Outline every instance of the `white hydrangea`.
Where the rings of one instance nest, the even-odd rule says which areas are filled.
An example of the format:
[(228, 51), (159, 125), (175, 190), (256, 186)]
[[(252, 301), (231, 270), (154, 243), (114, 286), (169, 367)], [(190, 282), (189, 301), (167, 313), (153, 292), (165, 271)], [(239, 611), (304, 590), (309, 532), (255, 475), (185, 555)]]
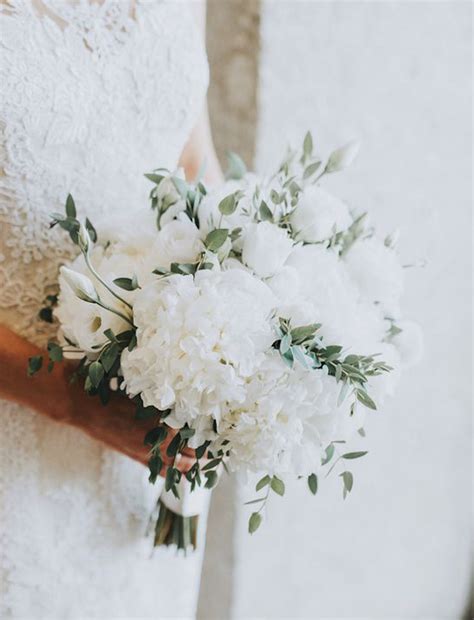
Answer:
[(231, 269), (227, 271), (200, 271), (194, 276), (173, 276), (147, 285), (136, 295), (134, 303), (134, 320), (137, 327), (137, 345), (131, 352), (125, 351), (122, 357), (124, 385), (130, 395), (141, 394), (145, 405), (152, 405), (161, 410), (173, 408), (173, 414), (166, 419), (172, 426), (181, 427), (186, 423), (204, 433), (197, 433), (194, 439), (195, 446), (200, 443), (212, 427), (212, 420), (219, 421), (224, 413), (245, 400), (247, 382), (263, 359), (274, 338), (270, 317), (275, 301), (270, 289), (258, 279), (241, 270)]
[(328, 377), (326, 370), (307, 370), (297, 363), (292, 370), (283, 363), (278, 353), (270, 353), (249, 382), (246, 399), (239, 408), (225, 414), (218, 427), (220, 439), (230, 441), (231, 451), (229, 464), (232, 469), (244, 469), (254, 472), (264, 471), (273, 474), (295, 473), (301, 475), (308, 475), (319, 470), (324, 450), (330, 441), (336, 438), (341, 419), (349, 417), (349, 401), (337, 406), (340, 387), (333, 377)]

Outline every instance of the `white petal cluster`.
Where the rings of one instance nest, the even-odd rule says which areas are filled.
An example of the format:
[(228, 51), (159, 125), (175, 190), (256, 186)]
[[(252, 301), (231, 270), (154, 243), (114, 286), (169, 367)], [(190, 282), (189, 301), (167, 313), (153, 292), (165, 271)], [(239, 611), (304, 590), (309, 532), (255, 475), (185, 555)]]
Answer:
[(209, 270), (199, 272), (194, 276), (172, 276), (149, 285), (137, 294), (134, 301), (134, 318), (137, 329), (137, 346), (130, 352), (125, 352), (122, 358), (122, 369), (127, 392), (131, 395), (141, 394), (145, 405), (152, 405), (161, 410), (173, 408), (173, 414), (166, 420), (173, 426), (180, 427), (187, 423), (194, 428), (212, 435), (213, 421), (219, 422), (223, 414), (239, 405), (246, 397), (246, 384), (260, 364), (274, 339), (269, 317), (274, 305), (273, 295), (264, 283), (244, 271), (233, 269), (221, 272)]
[(275, 474), (295, 473), (299, 475), (306, 475), (319, 470), (324, 449), (336, 437), (345, 438), (341, 422), (350, 419), (347, 403), (337, 406), (339, 387), (325, 370), (308, 370), (299, 365), (289, 370), (276, 352), (268, 355), (250, 381), (247, 390), (247, 397), (240, 407), (225, 414), (219, 426), (219, 434), (222, 440), (228, 440), (232, 447), (229, 464), (232, 469), (245, 469), (256, 472), (263, 471)]

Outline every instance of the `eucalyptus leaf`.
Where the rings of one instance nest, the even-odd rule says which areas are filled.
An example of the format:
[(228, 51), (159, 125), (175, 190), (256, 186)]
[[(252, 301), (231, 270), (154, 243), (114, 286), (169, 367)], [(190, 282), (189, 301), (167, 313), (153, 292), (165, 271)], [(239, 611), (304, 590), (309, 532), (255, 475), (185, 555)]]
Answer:
[(27, 372), (28, 376), (32, 376), (41, 369), (43, 362), (43, 357), (40, 355), (36, 356), (33, 356), (29, 358), (28, 363), (28, 370)]
[(255, 513), (252, 513), (249, 519), (248, 530), (250, 534), (252, 534), (258, 529), (261, 524), (262, 520), (261, 514), (257, 512), (253, 512)]
[(236, 197), (234, 193), (232, 193), (221, 200), (218, 206), (218, 208), (221, 214), (226, 216), (230, 215), (234, 213), (237, 207), (238, 203)]
[(346, 453), (342, 455), (342, 458), (349, 460), (352, 459), (356, 459), (364, 456), (369, 452), (365, 451), (355, 451), (357, 452), (352, 452)]
[(94, 388), (98, 387), (103, 378), (105, 373), (104, 368), (100, 361), (94, 361), (89, 365), (88, 375), (90, 379), (91, 383)]
[(71, 194), (68, 194), (66, 201), (65, 208), (66, 214), (68, 218), (76, 218), (77, 214), (74, 200)]
[(316, 495), (318, 488), (318, 480), (317, 475), (313, 473), (313, 474), (309, 475), (307, 480), (309, 489), (313, 495)]
[(272, 490), (276, 493), (281, 496), (283, 496), (285, 492), (285, 486), (283, 481), (276, 476), (273, 476), (270, 485)]
[(268, 475), (265, 476), (259, 480), (256, 486), (256, 491), (259, 491), (264, 488), (264, 487), (269, 485), (271, 481), (271, 477)]
[(204, 242), (207, 249), (215, 253), (225, 242), (228, 236), (229, 230), (227, 229), (216, 229), (209, 232)]

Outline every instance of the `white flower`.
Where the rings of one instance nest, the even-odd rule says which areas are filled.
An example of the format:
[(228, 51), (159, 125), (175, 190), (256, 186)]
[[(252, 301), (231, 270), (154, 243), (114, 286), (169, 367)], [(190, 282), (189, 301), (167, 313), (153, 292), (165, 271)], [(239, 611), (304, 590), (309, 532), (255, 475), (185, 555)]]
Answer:
[(227, 413), (218, 426), (221, 440), (228, 440), (231, 450), (229, 466), (233, 469), (247, 469), (254, 472), (263, 471), (273, 474), (295, 473), (301, 475), (307, 475), (319, 470), (324, 449), (334, 437), (339, 425), (339, 419), (344, 413), (348, 414), (348, 405), (337, 406), (339, 387), (334, 378), (328, 376), (326, 370), (306, 370), (300, 364), (291, 369), (284, 365), (278, 353), (274, 351), (268, 354), (265, 360), (249, 382), (246, 399), (239, 409)]
[(198, 272), (194, 278), (190, 276), (172, 276), (145, 286), (137, 295), (134, 302), (134, 321), (137, 326), (137, 345), (131, 352), (125, 351), (122, 356), (122, 367), (126, 389), (130, 395), (141, 394), (145, 405), (152, 405), (162, 410), (172, 407), (173, 412), (169, 419), (172, 426), (181, 427), (186, 423), (197, 430), (196, 442), (213, 437), (212, 420), (218, 421), (228, 409), (236, 408), (245, 399), (247, 381), (252, 376), (274, 339), (271, 323), (269, 319), (275, 300), (269, 288), (255, 277), (243, 271), (232, 269), (227, 271), (206, 270)]
[[(371, 303), (361, 300), (358, 290), (348, 273), (345, 265), (336, 252), (319, 245), (307, 245), (295, 248), (286, 263), (298, 271), (302, 284), (302, 294), (301, 298), (312, 304), (315, 310), (315, 315), (312, 321), (323, 324), (317, 335), (323, 336), (326, 344), (342, 345), (346, 349), (358, 354), (373, 354), (378, 344), (384, 338), (386, 327), (380, 308)], [(303, 305), (299, 299), (298, 304)]]
[[(88, 303), (77, 296), (77, 282), (81, 283), (82, 290), (86, 290), (89, 297), (94, 290), (97, 300), (97, 294), (91, 280), (81, 274), (62, 266), (59, 279), (60, 289), (58, 305), (54, 313), (61, 325), (61, 331), (68, 340), (74, 343), (87, 354), (97, 354), (100, 349), (107, 341), (104, 331), (110, 329), (117, 334), (130, 328), (128, 323), (112, 312), (103, 308), (95, 303)], [(76, 283), (76, 290), (71, 287), (72, 283)]]
[(403, 288), (403, 269), (395, 251), (385, 245), (376, 238), (372, 238), (359, 240), (352, 246), (344, 257), (344, 261), (348, 272), (358, 287), (362, 297), (369, 302), (377, 302), (388, 315), (395, 318), (399, 313), (399, 303)]
[(249, 225), (245, 232), (242, 254), (242, 259), (245, 264), (254, 270), (255, 273), (261, 277), (269, 277), (275, 274), (282, 268), (292, 249), (293, 243), (284, 230), (269, 222), (261, 222)]
[(310, 243), (322, 241), (330, 238), (335, 233), (346, 229), (351, 225), (352, 220), (347, 207), (344, 203), (317, 185), (313, 185), (304, 189), (295, 208), (290, 217), (290, 222), (296, 234), (296, 239)]
[(198, 228), (188, 218), (183, 218), (183, 220), (173, 220), (166, 224), (161, 229), (156, 235), (156, 241), (151, 249), (147, 260), (148, 268), (150, 273), (157, 267), (165, 269), (169, 269), (172, 262), (185, 263), (193, 263), (197, 261), (200, 253), (204, 251), (204, 245), (201, 240)]
[(72, 270), (64, 266), (62, 266), (60, 270), (60, 280), (67, 284), (73, 293), (81, 300), (85, 302), (95, 303), (98, 299), (98, 295), (93, 283), (87, 276)]
[(415, 322), (408, 320), (399, 320), (396, 324), (401, 331), (389, 340), (396, 348), (399, 353), (403, 367), (411, 367), (419, 363), (423, 355), (423, 334), (420, 326)]

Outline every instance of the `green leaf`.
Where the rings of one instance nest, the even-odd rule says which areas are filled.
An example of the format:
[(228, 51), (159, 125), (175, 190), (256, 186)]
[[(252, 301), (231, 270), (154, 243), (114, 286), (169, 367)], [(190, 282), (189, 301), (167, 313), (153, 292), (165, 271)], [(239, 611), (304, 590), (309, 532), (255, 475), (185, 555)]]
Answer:
[(291, 346), (292, 341), (291, 336), (290, 334), (285, 334), (281, 340), (280, 343), (279, 349), (281, 354), (283, 355), (288, 352)]
[(315, 473), (309, 475), (307, 480), (309, 489), (313, 495), (316, 495), (318, 488), (318, 479)]
[(303, 179), (307, 179), (313, 175), (320, 167), (321, 165), (321, 161), (318, 161), (311, 164), (305, 168), (303, 175)]
[(158, 410), (153, 406), (146, 406), (148, 407), (138, 406), (134, 417), (138, 420), (148, 420), (154, 417), (158, 417)]
[(161, 445), (166, 438), (168, 433), (166, 427), (162, 426), (158, 426), (153, 428), (146, 433), (144, 440), (144, 445), (156, 446)]
[(68, 194), (66, 201), (65, 207), (66, 215), (70, 218), (76, 218), (77, 213), (74, 200), (71, 194)]
[(164, 177), (165, 176), (153, 173), (147, 173), (143, 175), (149, 180), (158, 185), (162, 180)]
[(205, 245), (208, 250), (215, 252), (224, 244), (228, 236), (229, 230), (227, 229), (215, 229), (208, 234), (205, 240)]
[(232, 152), (227, 152), (228, 164), (228, 169), (226, 173), (226, 179), (232, 179), (239, 180), (244, 177), (247, 171), (246, 166), (242, 159), (236, 154)]
[(349, 460), (350, 459), (354, 459), (359, 458), (364, 456), (369, 452), (365, 451), (355, 451), (357, 452), (352, 452), (346, 453), (342, 455), (342, 458)]
[(94, 244), (97, 241), (98, 237), (96, 230), (89, 219), (87, 218), (86, 217), (85, 224), (86, 229), (88, 232), (91, 240)]
[(353, 477), (352, 473), (348, 471), (345, 471), (339, 475), (342, 477), (344, 486), (344, 499), (348, 492), (349, 493), (350, 493), (353, 487)]
[(120, 288), (124, 290), (131, 291), (135, 290), (138, 288), (138, 284), (136, 280), (136, 278), (121, 277), (113, 280), (113, 283)]
[(195, 429), (187, 427), (183, 427), (179, 432), (182, 439), (188, 439), (195, 435)]
[(207, 471), (213, 469), (214, 469), (221, 464), (221, 459), (219, 458), (215, 458), (217, 459), (213, 459), (203, 467), (202, 466), (202, 471)]
[(334, 455), (335, 451), (335, 447), (332, 443), (330, 444), (329, 444), (325, 451), (325, 456), (323, 460), (322, 459), (322, 464), (323, 466), (330, 462)]
[(29, 358), (28, 363), (28, 369), (27, 373), (30, 377), (32, 376), (41, 369), (43, 362), (43, 357), (40, 355), (36, 356), (33, 356)]
[(274, 475), (271, 480), (271, 489), (276, 493), (281, 496), (283, 496), (285, 492), (285, 486), (283, 481)]
[(273, 220), (273, 214), (267, 204), (263, 199), (260, 205), (259, 212), (260, 216), (263, 221), (268, 221), (272, 222)]
[(176, 472), (180, 472), (172, 467), (168, 467), (165, 478), (165, 489), (168, 491), (172, 489), (175, 485), (176, 479), (177, 477)]
[(163, 465), (163, 460), (159, 454), (155, 453), (151, 457), (148, 462), (148, 466), (150, 471), (149, 480), (150, 483), (154, 484), (160, 472)]
[(49, 359), (53, 362), (61, 362), (63, 359), (63, 352), (62, 347), (58, 344), (54, 342), (50, 341), (47, 346), (48, 353), (49, 355)]
[(114, 364), (119, 354), (119, 347), (116, 341), (105, 347), (100, 354), (99, 359), (106, 372), (109, 372)]
[(94, 388), (97, 388), (104, 376), (104, 368), (99, 361), (94, 361), (89, 365), (88, 375), (90, 379), (91, 383)]
[(303, 145), (303, 152), (306, 158), (311, 156), (313, 151), (313, 141), (312, 136), (310, 131), (308, 131), (305, 136), (304, 138)]
[(298, 327), (291, 330), (291, 336), (293, 344), (301, 344), (306, 340), (312, 337), (317, 330), (322, 326), (318, 322), (313, 324)]
[(256, 486), (256, 491), (260, 491), (264, 487), (269, 485), (271, 481), (271, 478), (268, 474), (261, 479), (259, 481)]
[(213, 488), (217, 483), (218, 479), (218, 475), (216, 471), (207, 471), (205, 474), (207, 480), (204, 486), (209, 489)]
[(366, 433), (364, 429), (364, 428), (360, 427), (362, 428), (359, 428), (357, 432), (358, 432), (358, 434), (362, 437), (366, 437)]
[(175, 457), (178, 452), (180, 445), (182, 440), (181, 439), (179, 431), (173, 438), (167, 448), (166, 452), (167, 456), (171, 457)]
[(232, 193), (221, 200), (218, 206), (218, 208), (222, 215), (230, 215), (234, 213), (237, 207), (238, 203), (236, 197), (234, 193)]
[(189, 187), (186, 181), (185, 180), (180, 178), (181, 177), (172, 176), (171, 179), (181, 197), (186, 199), (189, 188)]
[(197, 459), (201, 459), (204, 455), (207, 449), (210, 442), (206, 441), (195, 450), (196, 456)]
[(375, 403), (364, 390), (360, 389), (356, 390), (357, 398), (362, 404), (370, 409), (374, 410), (378, 409), (377, 408)]
[(253, 512), (255, 513), (252, 513), (249, 519), (248, 530), (250, 534), (253, 534), (259, 527), (261, 525), (262, 519), (261, 515), (257, 512)]

